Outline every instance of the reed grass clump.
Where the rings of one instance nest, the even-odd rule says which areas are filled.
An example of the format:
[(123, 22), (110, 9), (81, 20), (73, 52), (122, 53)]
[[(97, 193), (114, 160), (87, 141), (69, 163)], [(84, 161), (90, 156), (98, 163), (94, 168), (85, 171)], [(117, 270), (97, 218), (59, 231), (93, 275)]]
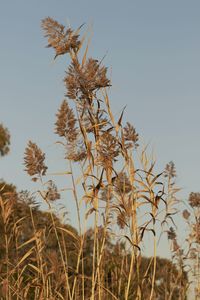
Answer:
[[(60, 191), (50, 177), (45, 161), (45, 153), (34, 143), (30, 141), (25, 150), (24, 158), (25, 170), (40, 187), (36, 197), (25, 193), (1, 194), (0, 198), (3, 245), (0, 258), (3, 263), (1, 269), (1, 290), (0, 294), (2, 299), (40, 299), (89, 300), (172, 299), (186, 299), (187, 274), (184, 270), (183, 255), (177, 240), (174, 228), (173, 216), (176, 203), (175, 170), (173, 163), (168, 164), (164, 172), (156, 172), (156, 163), (148, 154), (147, 148), (139, 148), (139, 136), (135, 128), (131, 123), (123, 121), (124, 108), (117, 117), (112, 111), (108, 95), (111, 83), (103, 62), (88, 56), (88, 44), (85, 38), (80, 38), (81, 25), (77, 30), (68, 28), (48, 16), (42, 22), (42, 28), (48, 41), (48, 46), (54, 49), (56, 59), (61, 55), (68, 55), (69, 64), (66, 70), (64, 81), (66, 90), (64, 98), (56, 114), (55, 131), (59, 139), (58, 143), (64, 150), (64, 158), (66, 169), (64, 174), (71, 182), (69, 202), (73, 197), (77, 215), (77, 224), (76, 229), (60, 220), (54, 211), (55, 201), (65, 197), (65, 186)], [(156, 257), (160, 234), (167, 225), (167, 237), (172, 241), (174, 262)], [(147, 245), (152, 254), (148, 259), (143, 252), (147, 234), (153, 243)], [(39, 210), (37, 202), (39, 197), (49, 206), (46, 212)]]

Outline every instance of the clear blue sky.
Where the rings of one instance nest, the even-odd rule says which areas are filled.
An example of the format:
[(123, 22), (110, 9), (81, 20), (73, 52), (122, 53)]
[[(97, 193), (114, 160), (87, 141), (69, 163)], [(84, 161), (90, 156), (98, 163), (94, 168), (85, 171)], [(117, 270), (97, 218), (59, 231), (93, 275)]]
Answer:
[[(93, 36), (90, 50), (90, 54), (97, 58), (102, 58), (107, 53), (105, 64), (111, 68), (113, 88), (111, 103), (115, 113), (119, 113), (123, 106), (127, 105), (125, 119), (134, 124), (141, 137), (143, 143), (150, 143), (156, 153), (159, 169), (162, 170), (167, 162), (173, 159), (177, 168), (179, 185), (184, 188), (181, 194), (186, 199), (190, 191), (200, 191), (200, 177), (199, 173), (200, 165), (200, 98), (200, 1), (170, 0), (165, 1), (155, 0), (131, 1), (103, 0), (99, 1), (89, 0), (72, 1), (64, 0), (19, 0), (15, 1), (7, 0), (1, 2), (0, 19), (0, 38), (1, 42), (0, 69), (0, 105), (0, 121), (9, 128), (12, 136), (11, 154), (1, 160), (0, 177), (17, 185), (19, 189), (33, 188), (32, 184), (23, 170), (23, 153), (28, 140), (34, 140), (47, 153), (55, 153), (53, 144), (56, 138), (52, 133), (55, 119), (55, 113), (61, 102), (65, 91), (62, 80), (66, 66), (65, 58), (58, 59), (54, 64), (53, 57), (53, 51), (45, 49), (46, 41), (40, 28), (40, 22), (43, 17), (50, 16), (65, 24), (69, 22), (74, 28), (85, 22), (93, 25)], [(62, 160), (60, 155), (53, 158), (60, 165)]]

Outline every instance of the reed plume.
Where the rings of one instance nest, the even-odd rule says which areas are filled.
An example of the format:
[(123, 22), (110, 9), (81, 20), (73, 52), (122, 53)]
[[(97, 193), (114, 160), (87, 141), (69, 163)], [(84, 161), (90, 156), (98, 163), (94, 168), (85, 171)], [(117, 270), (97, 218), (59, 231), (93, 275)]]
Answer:
[(65, 26), (59, 23), (55, 20), (52, 18), (48, 17), (43, 20), (41, 25), (45, 33), (45, 37), (49, 38), (48, 39), (48, 43), (47, 47), (51, 47), (55, 49), (56, 54), (54, 58), (55, 59), (58, 55), (63, 55), (70, 52), (71, 51), (77, 52), (80, 46), (79, 36), (78, 31), (79, 33), (80, 28), (76, 31), (74, 31), (70, 28), (69, 28), (65, 30)]
[(45, 164), (45, 155), (38, 146), (34, 143), (30, 141), (29, 141), (27, 146), (25, 150), (24, 158), (25, 170), (30, 176), (38, 175), (39, 176), (43, 176), (45, 175), (48, 168), (47, 167)]
[(10, 135), (8, 129), (6, 128), (1, 124), (0, 125), (0, 155), (2, 156), (6, 155), (9, 151), (10, 147), (9, 149), (10, 143)]

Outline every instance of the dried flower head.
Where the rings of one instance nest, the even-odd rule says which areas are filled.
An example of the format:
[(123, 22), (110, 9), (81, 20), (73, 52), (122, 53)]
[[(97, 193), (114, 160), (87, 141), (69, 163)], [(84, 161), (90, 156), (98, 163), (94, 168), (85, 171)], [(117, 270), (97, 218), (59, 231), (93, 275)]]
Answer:
[(172, 178), (176, 177), (176, 170), (175, 165), (173, 161), (170, 161), (166, 166), (164, 172), (164, 177), (168, 177)]
[(124, 227), (129, 225), (127, 225), (128, 223), (128, 217), (124, 211), (120, 211), (117, 216), (117, 223), (120, 228), (122, 229), (126, 228)]
[(24, 163), (26, 168), (25, 171), (31, 176), (37, 175), (42, 176), (46, 174), (47, 167), (44, 162), (45, 160), (45, 155), (38, 146), (34, 143), (30, 141), (29, 141), (28, 145), (25, 150)]
[(106, 132), (101, 135), (100, 140), (97, 147), (98, 153), (98, 162), (103, 166), (106, 168), (108, 167), (112, 167), (114, 161), (116, 161), (116, 158), (119, 154), (119, 145), (116, 139), (113, 135), (108, 132)]
[(57, 120), (55, 124), (55, 133), (56, 133), (61, 137), (65, 137), (67, 141), (66, 149), (66, 158), (75, 162), (84, 160), (86, 156), (86, 154), (85, 147), (82, 140), (80, 138), (77, 127), (76, 126), (76, 118), (75, 118), (73, 110), (69, 108), (68, 101), (64, 100), (61, 105), (56, 116), (57, 116)]
[(73, 110), (69, 108), (68, 102), (65, 100), (64, 99), (56, 115), (57, 116), (57, 120), (55, 124), (55, 133), (56, 133), (61, 137), (65, 137), (69, 143), (74, 142), (77, 138), (78, 135), (78, 131), (76, 127), (76, 119), (74, 115)]
[(101, 194), (100, 198), (102, 201), (106, 201), (106, 202), (111, 200), (113, 197), (113, 191), (112, 186), (106, 185), (101, 189)]
[(26, 190), (22, 190), (22, 191), (18, 193), (18, 201), (24, 203), (28, 204), (28, 206), (35, 208), (33, 209), (38, 209), (39, 207), (39, 205), (37, 201), (35, 196), (30, 193), (30, 192)]
[(189, 196), (189, 203), (191, 206), (191, 207), (195, 208), (196, 206), (196, 208), (200, 207), (200, 193), (198, 192), (191, 192)]
[(192, 230), (192, 236), (194, 241), (199, 244), (200, 242), (200, 220), (198, 220), (194, 225), (193, 223)]
[(10, 139), (10, 135), (8, 129), (6, 128), (1, 124), (0, 125), (0, 156), (2, 156), (6, 155), (9, 151)]
[(77, 52), (80, 46), (79, 36), (78, 32), (82, 26), (75, 32), (70, 28), (66, 30), (65, 31), (65, 26), (64, 26), (53, 19), (49, 17), (43, 19), (41, 25), (41, 26), (45, 33), (45, 37), (49, 38), (48, 39), (48, 46), (46, 47), (50, 47), (54, 48), (56, 53), (55, 58), (60, 55), (62, 55), (71, 51), (72, 50), (76, 52)]
[(132, 147), (137, 148), (139, 146), (137, 142), (138, 142), (139, 138), (139, 136), (134, 127), (133, 127), (128, 121), (126, 125), (123, 129), (123, 132), (124, 136), (126, 150), (127, 149)]
[(176, 235), (175, 231), (173, 227), (170, 227), (168, 232), (167, 230), (168, 238), (170, 240), (175, 240), (176, 239)]
[(59, 200), (60, 198), (60, 193), (59, 193), (56, 185), (55, 184), (51, 179), (48, 183), (48, 186), (46, 198), (50, 201), (52, 201)]
[(67, 147), (66, 156), (66, 158), (75, 162), (79, 162), (84, 160), (86, 158), (87, 154), (87, 153), (83, 145), (77, 145), (73, 144), (75, 145), (72, 144), (71, 146)]
[(190, 216), (190, 212), (189, 214), (188, 210), (185, 209), (182, 214), (184, 219), (188, 220)]
[(67, 96), (71, 99), (75, 100), (76, 99), (80, 100), (81, 99), (89, 99), (91, 100), (95, 92), (101, 88), (105, 87), (110, 86), (110, 80), (108, 80), (106, 76), (107, 68), (103, 66), (101, 67), (98, 61), (94, 59), (90, 58), (82, 67), (76, 59), (74, 59), (69, 67), (66, 78), (64, 79), (67, 89)]
[(106, 232), (104, 226), (101, 225), (99, 226), (98, 227), (97, 237), (99, 240), (100, 241), (105, 238), (107, 239), (105, 240), (110, 240), (111, 236), (109, 231), (107, 229)]
[(126, 194), (131, 192), (132, 188), (131, 184), (128, 177), (127, 177), (126, 173), (122, 172), (121, 173), (120, 172), (114, 181), (114, 184), (115, 190), (117, 193), (121, 195), (122, 194)]

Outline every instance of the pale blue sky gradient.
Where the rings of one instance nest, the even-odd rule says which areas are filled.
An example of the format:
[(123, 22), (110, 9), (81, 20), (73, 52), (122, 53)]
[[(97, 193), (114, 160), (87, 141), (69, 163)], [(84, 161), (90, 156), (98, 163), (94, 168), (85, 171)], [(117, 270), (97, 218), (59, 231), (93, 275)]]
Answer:
[[(52, 50), (45, 49), (46, 42), (40, 27), (40, 22), (43, 17), (50, 16), (65, 24), (70, 23), (72, 27), (77, 27), (84, 22), (93, 25), (93, 34), (90, 51), (90, 55), (96, 58), (101, 58), (107, 53), (104, 63), (109, 67), (109, 74), (112, 74), (112, 85), (111, 104), (116, 114), (127, 104), (127, 108), (124, 118), (135, 126), (141, 137), (143, 143), (149, 143), (156, 154), (159, 170), (163, 169), (166, 163), (172, 160), (176, 163), (179, 185), (184, 188), (179, 195), (186, 199), (190, 191), (200, 191), (200, 116), (200, 1), (171, 0), (163, 1), (158, 0), (130, 1), (103, 0), (99, 1), (89, 0), (72, 1), (62, 0), (14, 0), (1, 1), (0, 18), (1, 25), (0, 30), (1, 52), (0, 59), (0, 102), (1, 106), (0, 115), (0, 121), (9, 128), (12, 137), (11, 154), (1, 160), (0, 177), (16, 184), (19, 189), (31, 189), (35, 187), (23, 170), (23, 153), (29, 139), (36, 142), (46, 153), (54, 153), (56, 137), (53, 133), (55, 118), (55, 113), (61, 102), (65, 91), (62, 80), (66, 66), (66, 58), (58, 58), (54, 63), (53, 58), (54, 54)], [(58, 156), (52, 157), (59, 167), (62, 163), (62, 152)]]

